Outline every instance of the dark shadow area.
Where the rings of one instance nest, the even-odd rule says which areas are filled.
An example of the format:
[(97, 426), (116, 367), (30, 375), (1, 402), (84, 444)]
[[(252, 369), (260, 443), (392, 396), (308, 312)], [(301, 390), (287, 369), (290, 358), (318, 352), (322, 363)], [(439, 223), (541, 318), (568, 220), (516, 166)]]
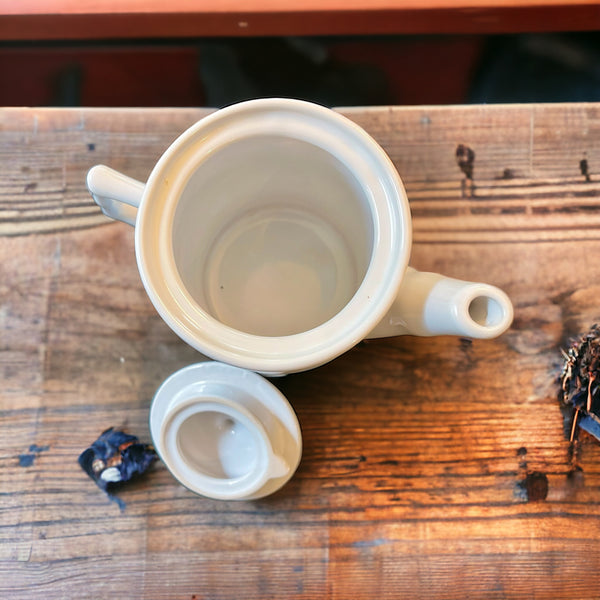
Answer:
[(75, 43), (0, 43), (0, 106), (222, 106), (245, 99), (268, 96), (294, 97), (314, 101), (328, 106), (441, 104), (515, 102), (600, 101), (600, 36), (596, 33), (483, 36), (398, 36), (299, 38), (254, 38)]
[(472, 103), (495, 102), (571, 102), (600, 100), (600, 34), (579, 33), (575, 34), (538, 34), (514, 36), (501, 36), (489, 38), (482, 55), (479, 67), (470, 86), (467, 101)]

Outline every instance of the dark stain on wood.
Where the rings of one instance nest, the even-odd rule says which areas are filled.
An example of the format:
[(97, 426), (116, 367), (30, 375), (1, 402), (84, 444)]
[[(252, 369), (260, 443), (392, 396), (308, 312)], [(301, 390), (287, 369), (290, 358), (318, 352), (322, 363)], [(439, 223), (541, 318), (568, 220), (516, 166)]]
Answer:
[(584, 176), (586, 182), (591, 182), (591, 177), (589, 171), (589, 166), (587, 158), (582, 158), (579, 164), (581, 174)]
[(546, 474), (536, 471), (534, 471), (526, 476), (525, 480), (519, 484), (525, 492), (527, 502), (538, 502), (545, 501), (548, 493), (548, 479)]
[(461, 182), (462, 197), (473, 197), (475, 193), (475, 187), (473, 182), (474, 174), (474, 170), (475, 152), (468, 146), (463, 144), (459, 144), (456, 149), (455, 155), (458, 166), (465, 177)]
[(456, 149), (456, 159), (459, 167), (467, 179), (473, 179), (474, 169), (475, 152), (469, 147), (463, 144), (459, 144)]
[(18, 463), (20, 467), (25, 468), (33, 466), (35, 460), (39, 454), (50, 449), (48, 445), (40, 446), (34, 444), (30, 445), (27, 453), (24, 453), (18, 456)]
[(35, 454), (31, 454), (27, 453), (29, 454), (23, 454), (19, 455), (18, 460), (19, 466), (24, 468), (29, 467), (33, 465), (35, 460)]

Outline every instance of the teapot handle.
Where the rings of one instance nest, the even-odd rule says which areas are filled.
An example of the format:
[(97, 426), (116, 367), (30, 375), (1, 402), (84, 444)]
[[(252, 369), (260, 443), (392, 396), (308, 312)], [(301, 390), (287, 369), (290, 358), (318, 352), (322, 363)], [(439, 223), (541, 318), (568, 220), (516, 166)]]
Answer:
[(371, 338), (386, 337), (407, 334), (423, 336), (442, 335), (455, 335), (485, 339), (499, 336), (510, 326), (513, 318), (513, 309), (511, 301), (503, 291), (493, 285), (464, 281), (446, 277), (437, 273), (421, 272), (409, 267), (406, 272), (396, 299), (387, 314), (367, 337)]
[(139, 181), (124, 175), (117, 171), (103, 165), (96, 165), (89, 170), (86, 181), (88, 189), (104, 214), (111, 218), (122, 221), (130, 225), (135, 226), (138, 208), (146, 185)]

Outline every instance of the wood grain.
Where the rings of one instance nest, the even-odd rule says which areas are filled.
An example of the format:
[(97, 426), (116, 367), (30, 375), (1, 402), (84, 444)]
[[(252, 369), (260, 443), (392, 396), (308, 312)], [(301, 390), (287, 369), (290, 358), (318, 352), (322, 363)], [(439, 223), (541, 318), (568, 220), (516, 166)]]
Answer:
[(18, 0), (0, 0), (0, 40), (45, 40), (220, 36), (324, 35), (489, 33), (594, 30), (600, 25), (600, 8), (595, 0), (372, 0), (286, 0), (222, 0), (215, 2), (196, 0), (119, 0), (81, 0), (76, 2), (71, 0)]
[[(274, 381), (294, 406), (303, 429), (303, 460), (294, 478), (274, 496), (256, 502), (217, 502), (195, 496), (176, 483), (161, 464), (122, 492), (125, 510), (108, 501), (79, 468), (76, 457), (106, 426), (120, 426), (148, 441), (148, 407), (155, 389), (175, 369), (202, 359), (165, 327), (146, 297), (135, 264), (132, 228), (102, 218), (85, 189), (85, 173), (92, 164), (105, 163), (143, 181), (170, 141), (207, 111), (187, 109), (139, 110), (3, 109), (0, 117), (0, 598), (262, 599), (267, 598), (495, 598), (593, 599), (600, 588), (600, 444), (586, 439), (580, 456), (581, 474), (573, 476), (557, 397), (562, 348), (600, 318), (600, 230), (600, 104), (339, 109), (366, 129), (386, 148), (405, 182), (414, 215), (413, 266), (504, 287), (515, 304), (515, 323), (503, 337), (492, 341), (405, 337), (365, 342), (324, 367)], [(547, 476), (549, 492), (544, 500), (529, 501), (520, 483), (534, 471)], [(474, 150), (472, 179), (466, 179), (456, 160), (459, 143)], [(580, 168), (586, 159), (588, 178)]]

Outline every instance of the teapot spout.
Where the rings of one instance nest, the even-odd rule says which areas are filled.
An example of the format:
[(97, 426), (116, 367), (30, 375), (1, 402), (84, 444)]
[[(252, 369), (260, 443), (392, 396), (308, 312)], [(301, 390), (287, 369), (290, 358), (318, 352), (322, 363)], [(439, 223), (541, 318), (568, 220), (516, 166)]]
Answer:
[(372, 338), (387, 337), (405, 334), (422, 336), (445, 335), (454, 335), (485, 339), (499, 336), (509, 328), (513, 318), (513, 309), (511, 301), (505, 293), (497, 287), (483, 283), (469, 282), (446, 277), (435, 273), (421, 272), (409, 267), (406, 272), (396, 299), (387, 314), (367, 337)]

